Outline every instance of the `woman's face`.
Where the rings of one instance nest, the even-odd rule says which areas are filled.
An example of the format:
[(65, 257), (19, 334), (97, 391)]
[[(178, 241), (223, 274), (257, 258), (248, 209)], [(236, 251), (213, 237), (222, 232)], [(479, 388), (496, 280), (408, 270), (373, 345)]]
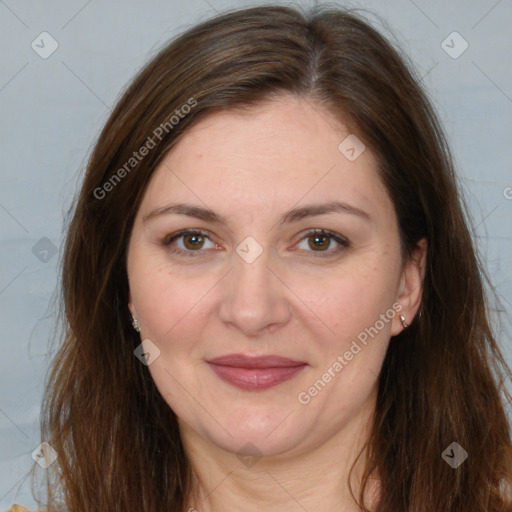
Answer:
[[(315, 103), (284, 94), (278, 101), (262, 103), (255, 113), (216, 112), (189, 130), (154, 172), (139, 209), (130, 241), (127, 261), (130, 290), (130, 311), (139, 320), (145, 350), (159, 356), (147, 366), (162, 396), (178, 416), (181, 431), (235, 453), (251, 442), (263, 455), (303, 453), (330, 440), (374, 409), (377, 379), (390, 337), (402, 330), (399, 313), (412, 320), (408, 312), (418, 282), (413, 267), (401, 267), (399, 236), (394, 208), (376, 172), (377, 160), (368, 148), (363, 149), (346, 128)], [(201, 231), (197, 234), (178, 234), (185, 229)]]

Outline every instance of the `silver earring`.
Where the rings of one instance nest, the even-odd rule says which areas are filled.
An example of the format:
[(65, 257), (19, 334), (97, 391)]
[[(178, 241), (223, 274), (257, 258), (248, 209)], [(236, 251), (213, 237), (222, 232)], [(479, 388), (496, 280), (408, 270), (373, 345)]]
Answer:
[(408, 325), (405, 320), (405, 317), (403, 315), (399, 315), (399, 317), (404, 328), (404, 329), (408, 327)]
[(132, 324), (134, 329), (138, 332), (140, 332), (140, 326), (138, 320), (134, 317), (132, 317)]

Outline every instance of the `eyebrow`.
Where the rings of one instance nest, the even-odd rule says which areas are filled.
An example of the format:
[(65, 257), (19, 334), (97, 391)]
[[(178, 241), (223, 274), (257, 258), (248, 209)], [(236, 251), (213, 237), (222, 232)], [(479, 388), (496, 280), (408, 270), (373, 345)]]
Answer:
[[(326, 214), (337, 213), (343, 213), (356, 216), (368, 222), (372, 222), (372, 218), (366, 211), (345, 202), (335, 201), (329, 203), (319, 204), (315, 204), (294, 208), (283, 214), (277, 223), (282, 224), (287, 224), (299, 221), (307, 217), (317, 216)], [(142, 222), (144, 223), (158, 216), (177, 214), (196, 218), (211, 223), (227, 225), (227, 220), (221, 215), (207, 208), (184, 203), (174, 203), (155, 209), (143, 217)]]

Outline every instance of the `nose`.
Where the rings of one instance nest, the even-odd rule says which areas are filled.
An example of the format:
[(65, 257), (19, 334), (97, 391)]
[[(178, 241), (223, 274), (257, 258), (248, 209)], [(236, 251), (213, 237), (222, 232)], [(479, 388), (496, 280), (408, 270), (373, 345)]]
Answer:
[(233, 254), (233, 268), (226, 277), (223, 288), (219, 315), (222, 321), (239, 330), (248, 337), (260, 337), (275, 331), (289, 322), (291, 309), (288, 299), (290, 292), (282, 276), (279, 275), (279, 270), (269, 263), (268, 250), (264, 250), (256, 260), (249, 263), (236, 253)]

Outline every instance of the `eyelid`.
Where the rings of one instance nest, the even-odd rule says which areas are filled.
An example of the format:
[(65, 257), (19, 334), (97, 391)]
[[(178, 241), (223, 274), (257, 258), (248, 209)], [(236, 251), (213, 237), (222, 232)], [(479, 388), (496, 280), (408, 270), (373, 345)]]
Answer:
[(174, 233), (165, 236), (162, 241), (162, 245), (170, 245), (170, 243), (181, 236), (189, 234), (198, 234), (210, 239), (212, 234), (206, 230), (194, 228), (190, 228), (188, 229), (184, 229)]
[[(313, 228), (302, 233), (301, 237), (294, 245), (312, 236), (319, 234), (328, 237), (333, 240), (338, 244), (337, 248), (325, 251), (305, 251), (310, 252), (316, 257), (326, 257), (338, 254), (341, 250), (346, 249), (351, 247), (351, 242), (345, 237), (335, 232), (326, 229), (318, 228)], [(211, 239), (212, 233), (206, 230), (197, 228), (189, 228), (167, 235), (160, 243), (166, 247), (170, 247), (172, 242), (181, 237), (187, 235), (200, 235), (208, 239), (217, 246), (219, 245)], [(174, 248), (170, 252), (194, 257), (205, 251), (199, 250), (195, 251), (189, 250), (188, 251)]]

